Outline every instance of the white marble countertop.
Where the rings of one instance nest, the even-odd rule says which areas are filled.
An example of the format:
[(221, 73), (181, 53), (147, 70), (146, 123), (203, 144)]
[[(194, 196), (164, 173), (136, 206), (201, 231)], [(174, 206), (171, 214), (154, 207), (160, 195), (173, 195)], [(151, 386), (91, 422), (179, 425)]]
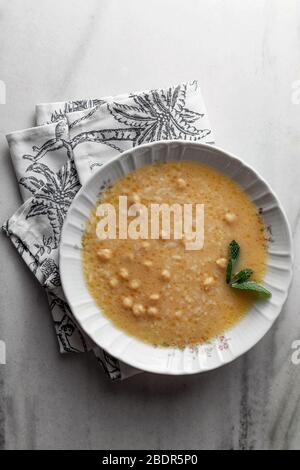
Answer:
[(0, 448), (36, 449), (45, 448), (113, 449), (118, 448), (222, 449), (239, 448), (295, 449), (300, 447), (300, 367), (291, 362), (291, 343), (300, 337), (300, 281), (299, 277), (300, 207), (300, 105), (292, 100), (292, 88), (300, 78), (300, 2), (296, 0), (186, 0), (119, 1), (111, 0), (46, 0), (42, 2), (13, 0), (0, 2), (0, 79), (6, 83), (6, 104), (0, 104), (1, 194), (0, 202), (1, 222), (21, 204), (5, 137), (5, 133), (33, 125), (34, 105), (39, 102), (102, 96), (136, 90), (158, 87), (199, 78), (218, 145), (240, 156), (255, 167), (271, 184), (282, 201), (293, 229), (295, 244), (295, 276), (288, 300), (278, 321), (261, 342), (246, 355), (219, 370), (191, 377), (158, 377), (144, 374), (120, 383), (110, 383), (90, 355), (59, 356), (45, 294), (4, 235), (0, 239), (0, 339), (6, 342), (8, 363), (0, 366)]

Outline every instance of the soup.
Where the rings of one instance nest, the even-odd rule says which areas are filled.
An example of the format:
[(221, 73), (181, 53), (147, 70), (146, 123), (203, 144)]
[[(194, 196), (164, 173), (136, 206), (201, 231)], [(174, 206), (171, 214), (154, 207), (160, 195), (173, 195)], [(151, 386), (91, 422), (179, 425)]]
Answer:
[[(240, 256), (236, 270), (243, 267), (253, 268), (255, 281), (261, 281), (264, 275), (266, 262), (266, 239), (263, 223), (253, 203), (237, 184), (210, 167), (189, 161), (154, 164), (140, 168), (117, 181), (101, 195), (99, 203), (109, 203), (119, 211), (119, 196), (128, 196), (129, 203), (143, 203), (146, 207), (153, 203), (204, 204), (204, 244), (201, 250), (187, 250), (185, 239), (166, 239), (161, 230), (158, 239), (115, 239), (99, 240), (96, 232), (99, 219), (94, 208), (87, 224), (83, 238), (83, 267), (86, 284), (94, 300), (108, 318), (120, 329), (131, 335), (154, 345), (182, 347), (202, 343), (222, 333), (240, 320), (255, 300), (254, 295), (229, 287), (225, 279), (229, 243), (235, 238), (241, 246)], [(117, 234), (119, 229), (117, 220)]]

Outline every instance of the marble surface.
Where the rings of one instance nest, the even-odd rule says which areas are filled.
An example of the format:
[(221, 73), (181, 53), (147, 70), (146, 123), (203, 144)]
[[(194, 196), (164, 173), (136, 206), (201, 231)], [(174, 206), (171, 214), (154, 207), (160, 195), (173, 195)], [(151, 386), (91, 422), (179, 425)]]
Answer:
[(120, 383), (110, 383), (90, 355), (59, 355), (44, 293), (5, 236), (0, 237), (0, 339), (7, 343), (7, 365), (0, 365), (0, 448), (13, 449), (69, 448), (88, 449), (142, 448), (155, 449), (258, 449), (294, 449), (300, 447), (300, 367), (291, 362), (291, 343), (300, 337), (300, 281), (299, 277), (300, 207), (299, 181), (300, 177), (300, 104), (293, 103), (292, 87), (300, 77), (300, 3), (296, 0), (189, 0), (116, 1), (112, 0), (43, 0), (0, 1), (0, 79), (6, 83), (6, 104), (0, 104), (0, 215), (2, 221), (14, 212), (20, 201), (5, 138), (7, 132), (33, 125), (34, 106), (37, 102), (56, 101), (68, 98), (96, 97), (172, 84), (196, 78), (200, 80), (218, 145), (240, 156), (255, 167), (275, 189), (285, 208), (293, 230), (295, 245), (295, 276), (288, 300), (279, 319), (263, 340), (246, 355), (219, 370), (192, 377), (160, 377), (144, 374)]

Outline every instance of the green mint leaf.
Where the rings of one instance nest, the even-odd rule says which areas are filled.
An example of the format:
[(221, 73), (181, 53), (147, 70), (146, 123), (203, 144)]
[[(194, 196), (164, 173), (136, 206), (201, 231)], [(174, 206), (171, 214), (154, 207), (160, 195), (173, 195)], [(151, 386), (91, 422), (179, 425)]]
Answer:
[(231, 283), (240, 283), (248, 281), (252, 274), (253, 274), (253, 270), (248, 268), (247, 268), (240, 271), (234, 275), (231, 281)]
[(237, 260), (239, 253), (240, 247), (238, 243), (234, 240), (232, 240), (229, 245), (229, 254), (231, 259), (235, 261)]
[(230, 283), (232, 274), (233, 267), (239, 255), (240, 247), (238, 243), (234, 240), (232, 240), (229, 245), (228, 252), (228, 262), (226, 272), (226, 280), (227, 284)]
[(226, 283), (229, 284), (231, 280), (231, 276), (233, 268), (233, 264), (231, 259), (228, 259), (228, 262), (226, 272)]
[(269, 291), (261, 285), (253, 281), (247, 281), (245, 282), (240, 282), (242, 283), (236, 282), (231, 284), (231, 287), (238, 289), (250, 291), (254, 292), (258, 295), (262, 297), (267, 298), (271, 297), (271, 292)]

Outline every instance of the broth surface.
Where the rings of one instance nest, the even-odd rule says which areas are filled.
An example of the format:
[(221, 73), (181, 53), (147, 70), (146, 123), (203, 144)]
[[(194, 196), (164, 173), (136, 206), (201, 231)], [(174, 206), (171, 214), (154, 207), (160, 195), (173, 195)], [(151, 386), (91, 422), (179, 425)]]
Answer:
[(203, 250), (187, 251), (182, 240), (146, 240), (118, 239), (100, 241), (96, 235), (96, 227), (99, 220), (94, 209), (87, 224), (83, 239), (83, 265), (85, 280), (91, 295), (107, 316), (117, 327), (131, 335), (154, 345), (182, 347), (202, 343), (222, 333), (233, 325), (244, 315), (255, 300), (253, 295), (229, 287), (225, 281), (228, 247), (231, 240), (235, 239), (241, 246), (239, 260), (233, 272), (246, 267), (254, 269), (253, 280), (262, 281), (266, 263), (266, 241), (264, 227), (256, 208), (239, 186), (228, 178), (207, 166), (187, 161), (151, 165), (138, 169), (118, 181), (103, 193), (99, 202), (112, 203), (118, 211), (118, 196), (127, 195), (130, 203), (139, 202), (145, 205), (152, 203), (185, 203), (204, 204), (205, 224)]

